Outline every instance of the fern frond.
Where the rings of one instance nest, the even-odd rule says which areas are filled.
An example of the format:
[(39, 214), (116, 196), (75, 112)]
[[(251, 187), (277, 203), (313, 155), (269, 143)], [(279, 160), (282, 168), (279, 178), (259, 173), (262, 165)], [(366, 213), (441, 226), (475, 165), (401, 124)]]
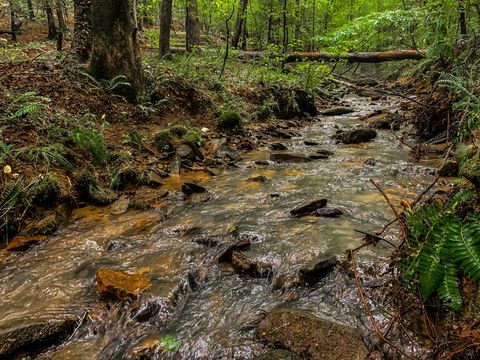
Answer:
[(462, 297), (460, 291), (458, 277), (458, 270), (455, 264), (451, 263), (447, 263), (445, 266), (445, 269), (442, 280), (438, 288), (437, 292), (439, 296), (443, 301), (446, 305), (458, 311), (461, 310), (462, 302)]
[(437, 250), (431, 246), (425, 246), (423, 251), (420, 254), (418, 258), (418, 270), (419, 276), (418, 276), (420, 288), (421, 293), (424, 299), (428, 299), (437, 289), (441, 283), (443, 275), (443, 266), (441, 262), (441, 257)]
[(458, 228), (456, 236), (452, 234), (448, 239), (448, 247), (454, 260), (462, 266), (466, 274), (477, 280), (480, 280), (480, 225), (478, 225), (478, 221), (470, 221), (462, 226), (461, 224)]

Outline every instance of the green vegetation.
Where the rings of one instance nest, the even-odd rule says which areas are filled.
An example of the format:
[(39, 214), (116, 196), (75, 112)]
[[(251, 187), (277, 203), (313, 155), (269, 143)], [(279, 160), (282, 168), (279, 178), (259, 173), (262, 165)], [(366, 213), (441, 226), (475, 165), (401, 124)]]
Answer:
[(242, 129), (244, 121), (243, 117), (237, 111), (229, 109), (222, 110), (218, 110), (217, 119), (217, 123), (219, 130), (224, 131), (228, 133), (234, 133), (239, 131)]

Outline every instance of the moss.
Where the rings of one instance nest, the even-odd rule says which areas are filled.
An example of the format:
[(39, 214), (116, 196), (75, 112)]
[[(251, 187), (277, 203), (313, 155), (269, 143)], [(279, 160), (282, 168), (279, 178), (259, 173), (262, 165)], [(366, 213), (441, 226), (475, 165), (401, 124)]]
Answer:
[(241, 130), (243, 126), (244, 121), (242, 116), (237, 111), (233, 110), (221, 110), (217, 117), (217, 123), (219, 130), (229, 132), (237, 132)]
[(202, 135), (201, 131), (195, 128), (191, 128), (182, 138), (182, 142), (188, 144), (192, 144), (198, 146), (200, 146), (202, 142)]
[(46, 174), (33, 186), (27, 191), (25, 196), (27, 201), (31, 203), (38, 204), (42, 204), (49, 205), (53, 204), (58, 201), (61, 195), (61, 190), (59, 182), (57, 178), (51, 174)]
[(176, 137), (180, 138), (184, 136), (188, 133), (188, 128), (182, 125), (174, 125), (170, 127), (169, 130), (172, 136), (176, 136)]
[(464, 177), (473, 183), (475, 187), (480, 188), (480, 150), (476, 149), (472, 146), (464, 147), (459, 149), (457, 153), (457, 158), (460, 164), (460, 168), (459, 175)]
[(172, 133), (168, 130), (164, 130), (162, 131), (161, 131), (155, 135), (155, 143), (158, 149), (162, 151), (171, 151), (174, 149), (173, 138)]

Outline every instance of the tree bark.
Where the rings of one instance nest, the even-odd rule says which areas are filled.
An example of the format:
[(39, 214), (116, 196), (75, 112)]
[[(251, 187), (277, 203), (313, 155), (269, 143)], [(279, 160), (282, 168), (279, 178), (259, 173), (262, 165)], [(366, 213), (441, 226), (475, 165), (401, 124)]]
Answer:
[(58, 22), (58, 28), (59, 32), (64, 33), (66, 32), (67, 28), (65, 18), (64, 5), (62, 0), (56, 0), (56, 11)]
[(9, 1), (10, 13), (11, 31), (12, 41), (17, 41), (17, 32), (18, 28), (17, 19), (16, 9), (14, 7), (13, 1), (11, 0)]
[(45, 11), (47, 16), (48, 30), (48, 39), (56, 39), (58, 34), (57, 33), (57, 28), (55, 22), (54, 16), (51, 3), (50, 0), (45, 0), (44, 4), (45, 6)]
[(33, 5), (32, 0), (28, 0), (27, 2), (28, 8), (29, 19), (31, 20), (35, 19), (35, 14)]
[(159, 48), (160, 56), (164, 56), (170, 52), (170, 34), (172, 18), (172, 0), (162, 0), (161, 6), (160, 17), (160, 35)]
[(140, 50), (139, 46), (135, 4), (135, 0), (93, 0), (92, 5), (93, 22), (92, 35), (92, 54), (89, 69), (92, 76), (99, 79), (105, 79), (110, 80), (117, 76), (122, 75), (126, 77), (131, 86), (121, 86), (114, 90), (129, 101), (134, 102), (139, 92), (144, 89), (144, 76), (142, 67)]
[(236, 49), (237, 49), (239, 44), (242, 32), (244, 22), (246, 17), (248, 2), (248, 0), (240, 0), (239, 8), (238, 11), (235, 25), (234, 34), (232, 38), (232, 46)]
[[(338, 55), (322, 52), (294, 52), (288, 53), (284, 63), (289, 63), (301, 61), (343, 61), (365, 63), (376, 63), (392, 61), (409, 60), (420, 60), (425, 58), (425, 51), (409, 50), (391, 50), (393, 51), (375, 52), (356, 52), (343, 55)], [(246, 51), (238, 53), (240, 57), (249, 58), (257, 58), (267, 56), (276, 56), (268, 52), (260, 51)]]
[(85, 63), (90, 59), (92, 48), (92, 5), (91, 0), (74, 0), (74, 18), (75, 22), (74, 29), (74, 50), (77, 58), (80, 62)]
[(186, 0), (186, 47), (188, 52), (191, 52), (193, 47), (200, 44), (200, 23), (198, 15), (198, 5), (197, 0)]

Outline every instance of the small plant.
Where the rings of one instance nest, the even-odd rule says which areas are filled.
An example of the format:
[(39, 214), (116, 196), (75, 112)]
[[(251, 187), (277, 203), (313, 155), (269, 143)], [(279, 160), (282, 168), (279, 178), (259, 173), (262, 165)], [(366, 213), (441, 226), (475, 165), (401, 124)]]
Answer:
[(0, 140), (0, 165), (2, 165), (6, 160), (6, 159), (12, 152), (13, 147), (12, 146), (5, 143), (4, 141)]
[(187, 127), (186, 127), (182, 125), (174, 125), (169, 128), (170, 133), (174, 136), (181, 138), (181, 137), (186, 135), (188, 131)]
[(72, 131), (71, 135), (73, 142), (80, 148), (87, 147), (92, 155), (94, 161), (96, 165), (100, 165), (104, 163), (109, 160), (109, 155), (104, 143), (104, 137), (103, 133), (95, 129), (91, 128), (76, 128)]
[(123, 139), (122, 143), (125, 144), (129, 145), (138, 150), (141, 151), (144, 149), (146, 140), (145, 141), (145, 136), (138, 132), (133, 130), (129, 130), (127, 133), (123, 134)]
[(232, 132), (230, 133), (238, 132), (242, 129), (244, 121), (242, 117), (237, 111), (233, 110), (221, 110), (217, 117), (217, 121), (218, 127), (221, 131)]
[(35, 147), (28, 149), (24, 149), (19, 151), (20, 154), (24, 153), (27, 159), (33, 164), (35, 168), (38, 168), (40, 164), (42, 164), (47, 167), (54, 166), (58, 166), (63, 168), (67, 170), (73, 170), (73, 164), (67, 158), (73, 158), (71, 151), (61, 144), (53, 144), (41, 147)]
[(202, 140), (202, 135), (201, 131), (195, 128), (189, 129), (186, 134), (182, 136), (182, 142), (186, 144), (191, 144), (197, 146), (201, 146)]
[(51, 174), (47, 174), (38, 179), (40, 180), (25, 192), (25, 199), (29, 204), (33, 203), (40, 204), (51, 204), (57, 201), (61, 197), (61, 192), (60, 185), (56, 177)]
[(175, 351), (180, 347), (181, 343), (175, 337), (171, 336), (166, 336), (161, 338), (158, 342), (160, 347), (163, 351), (168, 351), (170, 352)]
[(28, 116), (35, 120), (37, 119), (42, 109), (46, 103), (50, 102), (50, 99), (45, 97), (39, 96), (35, 91), (31, 91), (18, 95), (12, 93), (6, 92), (6, 97), (8, 101), (8, 105), (2, 113), (0, 113), (0, 121), (9, 121), (21, 118)]
[(174, 149), (173, 138), (172, 133), (168, 130), (164, 130), (159, 132), (155, 135), (155, 143), (157, 147), (160, 151), (171, 151)]

